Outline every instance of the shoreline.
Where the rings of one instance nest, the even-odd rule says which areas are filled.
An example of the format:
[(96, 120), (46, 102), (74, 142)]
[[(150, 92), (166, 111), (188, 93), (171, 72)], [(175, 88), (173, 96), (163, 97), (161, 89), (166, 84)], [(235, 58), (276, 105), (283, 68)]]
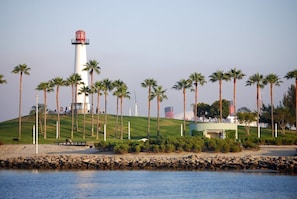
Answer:
[(188, 152), (174, 153), (147, 153), (143, 152), (136, 154), (115, 154), (111, 152), (101, 152), (93, 148), (78, 146), (62, 146), (51, 144), (38, 145), (38, 154), (35, 154), (35, 145), (0, 145), (0, 169), (44, 169), (67, 170), (76, 169), (84, 170), (88, 169), (97, 170), (162, 170), (219, 170), (223, 171), (232, 170), (245, 170), (249, 171), (258, 170), (270, 170), (283, 173), (297, 173), (297, 145), (283, 146), (274, 146), (270, 145), (260, 146), (260, 150), (256, 151), (245, 150), (235, 153), (213, 153), (209, 152), (193, 153)]

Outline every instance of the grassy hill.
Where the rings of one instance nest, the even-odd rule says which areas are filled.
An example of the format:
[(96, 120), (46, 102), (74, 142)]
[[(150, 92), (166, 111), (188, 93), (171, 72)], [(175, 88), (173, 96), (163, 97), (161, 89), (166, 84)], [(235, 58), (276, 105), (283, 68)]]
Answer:
[[(18, 118), (0, 123), (0, 142), (7, 144), (28, 144), (32, 143), (32, 128), (35, 123), (35, 116), (24, 116), (22, 119), (22, 139), (18, 141), (13, 141), (13, 138), (18, 138)], [(43, 139), (43, 132), (39, 131), (40, 134), (39, 139), (39, 144), (62, 142), (64, 142), (66, 138), (70, 138), (71, 128), (71, 115), (61, 115), (61, 138), (56, 140), (56, 123), (57, 115), (47, 115), (47, 139)], [(130, 121), (131, 129), (130, 127), (131, 139), (137, 140), (146, 137), (147, 133), (147, 117), (124, 116), (124, 139), (127, 139), (128, 121)], [(180, 137), (180, 127), (183, 122), (183, 120), (160, 118), (160, 135), (164, 137)], [(74, 133), (73, 141), (79, 141), (98, 142), (95, 137), (91, 137), (91, 116), (89, 113), (86, 117), (86, 138), (84, 141), (82, 137), (83, 129), (83, 115), (79, 115), (79, 131)], [(107, 140), (114, 140), (120, 138), (120, 129), (116, 130), (116, 115), (107, 115)], [(157, 118), (151, 118), (151, 136), (152, 138), (156, 137), (157, 127)], [(271, 139), (271, 129), (261, 129), (261, 138), (266, 139), (264, 138)], [(104, 115), (100, 115), (101, 130), (99, 134), (99, 140), (103, 140), (103, 131)], [(280, 138), (292, 137), (296, 137), (296, 134), (292, 131), (286, 131), (285, 135), (278, 134)], [(239, 139), (243, 140), (246, 136), (244, 128), (239, 126), (238, 129), (239, 135)], [(251, 128), (251, 138), (256, 138), (257, 134), (257, 128)], [(192, 122), (187, 121), (186, 135), (189, 135), (188, 125)], [(96, 116), (94, 116), (94, 129), (96, 126)], [(120, 116), (119, 118), (119, 126), (120, 124)]]

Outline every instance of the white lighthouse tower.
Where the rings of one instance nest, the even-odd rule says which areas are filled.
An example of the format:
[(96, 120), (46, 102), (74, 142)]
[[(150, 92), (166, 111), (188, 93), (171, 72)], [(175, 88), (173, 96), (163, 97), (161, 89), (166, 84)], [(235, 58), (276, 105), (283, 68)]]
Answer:
[[(89, 39), (86, 39), (86, 35), (84, 31), (82, 30), (78, 30), (75, 34), (75, 39), (72, 39), (72, 45), (75, 45), (75, 52), (74, 69), (74, 73), (76, 73), (80, 75), (84, 84), (85, 85), (79, 85), (78, 87), (78, 91), (79, 91), (81, 87), (86, 86), (88, 86), (88, 71), (84, 71), (85, 65), (87, 62), (86, 45), (89, 45)], [(84, 104), (84, 94), (78, 94), (78, 92), (76, 94), (77, 103), (76, 107), (77, 107), (78, 112), (87, 112), (89, 109), (89, 98), (90, 97), (86, 96), (86, 104)]]

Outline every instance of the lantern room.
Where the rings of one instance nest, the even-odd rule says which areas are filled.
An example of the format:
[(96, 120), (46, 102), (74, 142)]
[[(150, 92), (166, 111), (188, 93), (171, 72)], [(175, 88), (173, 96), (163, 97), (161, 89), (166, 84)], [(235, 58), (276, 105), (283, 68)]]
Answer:
[(87, 38), (86, 40), (86, 35), (85, 31), (81, 30), (77, 30), (79, 31), (76, 31), (75, 35), (75, 39), (72, 39), (72, 44), (83, 44), (87, 45), (89, 44), (89, 40)]

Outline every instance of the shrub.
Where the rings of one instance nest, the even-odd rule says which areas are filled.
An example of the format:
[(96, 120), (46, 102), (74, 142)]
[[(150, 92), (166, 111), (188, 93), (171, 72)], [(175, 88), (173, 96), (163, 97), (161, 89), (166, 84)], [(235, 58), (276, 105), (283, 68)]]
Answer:
[(192, 136), (196, 137), (200, 137), (203, 136), (203, 131), (200, 131), (192, 130)]
[(230, 139), (235, 140), (235, 136), (236, 132), (235, 130), (225, 130), (226, 135), (227, 136), (225, 137)]
[(123, 154), (128, 153), (129, 148), (129, 144), (125, 143), (121, 143), (117, 144), (114, 148), (114, 152), (119, 154)]
[(166, 147), (166, 152), (169, 153), (176, 151), (175, 150), (175, 146), (172, 144), (167, 144)]

